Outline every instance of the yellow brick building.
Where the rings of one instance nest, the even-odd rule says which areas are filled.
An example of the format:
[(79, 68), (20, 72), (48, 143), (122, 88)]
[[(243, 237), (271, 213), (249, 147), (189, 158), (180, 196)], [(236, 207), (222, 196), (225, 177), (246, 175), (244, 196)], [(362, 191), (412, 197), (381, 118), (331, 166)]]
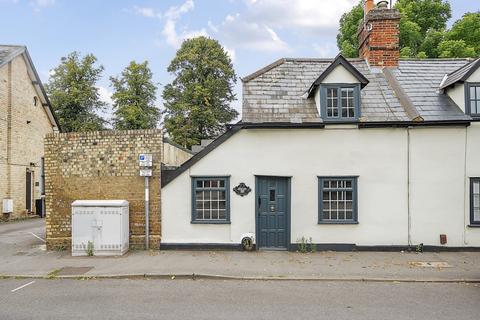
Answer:
[(2, 207), (2, 213), (4, 217), (18, 217), (40, 210), (39, 201), (43, 196), (43, 171), (42, 167), (44, 151), (44, 145), (43, 141), (46, 134), (59, 131), (59, 127), (54, 115), (49, 101), (26, 47), (20, 46), (0, 45), (0, 199)]

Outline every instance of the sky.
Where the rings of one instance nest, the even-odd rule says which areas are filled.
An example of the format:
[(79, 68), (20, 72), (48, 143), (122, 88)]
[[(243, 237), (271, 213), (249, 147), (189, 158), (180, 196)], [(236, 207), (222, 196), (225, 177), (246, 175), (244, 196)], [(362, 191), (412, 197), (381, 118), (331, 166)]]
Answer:
[[(164, 85), (172, 81), (172, 76), (167, 71), (167, 67), (184, 39), (204, 35), (218, 40), (231, 57), (238, 77), (244, 77), (282, 57), (333, 57), (337, 54), (336, 37), (340, 15), (351, 8), (359, 0), (155, 0), (0, 0), (0, 44), (26, 45), (43, 82), (47, 82), (51, 70), (57, 65), (62, 57), (73, 51), (78, 51), (83, 54), (92, 53), (105, 68), (102, 79), (98, 83), (99, 91), (103, 100), (110, 103), (111, 88), (109, 77), (118, 75), (133, 60), (140, 62), (148, 60), (158, 87), (158, 106), (162, 106), (160, 95)], [(465, 13), (480, 10), (479, 2), (472, 0), (451, 0), (452, 14), (451, 24)], [(241, 112), (241, 82), (239, 78), (235, 90), (238, 100), (231, 105)]]

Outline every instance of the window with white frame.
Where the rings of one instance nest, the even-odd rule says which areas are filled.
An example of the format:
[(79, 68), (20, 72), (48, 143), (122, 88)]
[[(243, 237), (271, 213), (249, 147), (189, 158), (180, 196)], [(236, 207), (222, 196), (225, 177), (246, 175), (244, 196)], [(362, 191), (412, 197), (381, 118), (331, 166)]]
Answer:
[(357, 212), (357, 177), (319, 177), (319, 223), (358, 223)]
[(229, 214), (229, 177), (192, 177), (192, 192), (193, 196), (192, 203), (192, 223), (229, 223), (230, 219)]
[(470, 178), (470, 224), (473, 225), (479, 225), (480, 227), (480, 177), (475, 177), (477, 178)]
[(322, 97), (321, 102), (322, 116), (325, 121), (349, 121), (358, 120), (360, 113), (360, 89), (359, 85), (322, 85), (321, 92)]

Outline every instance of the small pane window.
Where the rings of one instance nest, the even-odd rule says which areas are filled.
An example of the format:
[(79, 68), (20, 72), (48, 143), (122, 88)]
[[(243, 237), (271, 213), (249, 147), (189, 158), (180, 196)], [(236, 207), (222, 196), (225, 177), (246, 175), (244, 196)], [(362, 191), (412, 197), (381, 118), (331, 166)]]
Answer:
[(473, 225), (480, 225), (480, 177), (478, 178), (471, 178), (470, 181), (471, 185), (470, 190), (470, 223)]
[(480, 117), (480, 83), (466, 83), (467, 88), (467, 99), (466, 103), (467, 109), (467, 113), (473, 116)]
[(345, 120), (353, 120), (358, 119), (360, 107), (359, 94), (359, 86), (353, 85), (352, 86), (346, 85), (330, 85), (322, 87), (324, 97), (321, 103), (322, 105), (322, 113), (324, 117), (324, 120), (338, 121)]
[(192, 222), (197, 223), (229, 223), (229, 216), (228, 212), (229, 208), (228, 177), (210, 178), (198, 178), (194, 177), (192, 182), (194, 198), (192, 202)]
[(340, 177), (338, 178), (322, 177), (319, 180), (319, 223), (357, 223), (357, 187), (357, 177)]

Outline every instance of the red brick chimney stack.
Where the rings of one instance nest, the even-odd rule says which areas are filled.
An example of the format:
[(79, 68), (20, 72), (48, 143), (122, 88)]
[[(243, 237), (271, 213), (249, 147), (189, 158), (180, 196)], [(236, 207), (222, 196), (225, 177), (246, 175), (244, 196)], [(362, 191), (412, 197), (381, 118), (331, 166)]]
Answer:
[(394, 67), (398, 66), (399, 58), (400, 54), (399, 49), (399, 30), (400, 14), (398, 10), (388, 8), (388, 2), (386, 5), (374, 7), (373, 0), (366, 0), (365, 5), (365, 19), (359, 26), (358, 34), (359, 38), (359, 56), (367, 60), (370, 65), (376, 67)]

